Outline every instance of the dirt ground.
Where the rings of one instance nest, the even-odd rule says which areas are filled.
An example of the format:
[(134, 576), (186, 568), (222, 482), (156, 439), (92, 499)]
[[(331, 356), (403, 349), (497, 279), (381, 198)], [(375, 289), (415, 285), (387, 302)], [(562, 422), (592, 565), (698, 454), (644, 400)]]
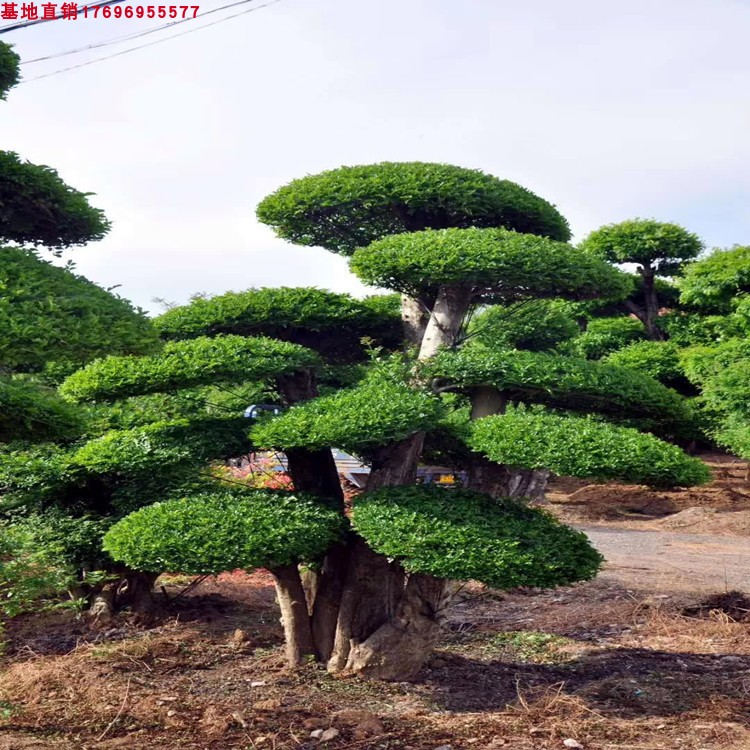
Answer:
[[(66, 610), (19, 617), (8, 624), (0, 683), (0, 750), (86, 749), (305, 750), (439, 750), (565, 750), (750, 749), (750, 599), (727, 590), (742, 587), (747, 559), (742, 536), (686, 534), (656, 525), (689, 507), (708, 507), (726, 514), (750, 509), (750, 487), (744, 483), (744, 468), (723, 457), (708, 456), (718, 476), (710, 487), (683, 493), (656, 493), (674, 503), (665, 515), (634, 513), (631, 500), (607, 485), (606, 512), (596, 511), (596, 520), (581, 513), (579, 484), (557, 480), (551, 507), (583, 524), (609, 561), (596, 581), (550, 591), (493, 592), (475, 584), (464, 587), (451, 608), (443, 640), (428, 667), (415, 683), (372, 683), (349, 677), (333, 678), (315, 663), (293, 672), (283, 668), (280, 628), (269, 575), (237, 573), (208, 580), (179, 598), (189, 580), (171, 576), (162, 580), (170, 597), (160, 618), (146, 627), (126, 616), (100, 628)], [(717, 505), (696, 502), (699, 492), (717, 497)], [(708, 581), (698, 574), (698, 559), (712, 569)], [(679, 579), (669, 579), (668, 565), (680, 568)]]

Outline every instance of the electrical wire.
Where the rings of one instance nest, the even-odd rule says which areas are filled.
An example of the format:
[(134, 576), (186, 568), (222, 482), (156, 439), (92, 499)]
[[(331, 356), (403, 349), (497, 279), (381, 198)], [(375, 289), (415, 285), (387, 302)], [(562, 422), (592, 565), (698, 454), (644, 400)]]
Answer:
[(239, 0), (239, 1), (208, 10), (195, 17), (189, 17), (163, 24), (140, 31), (116, 37), (96, 43), (28, 60), (23, 60), (20, 65), (27, 65), (83, 52), (133, 40), (145, 36), (170, 28), (174, 26), (196, 20), (212, 14), (238, 6), (257, 1), (258, 0)]
[(73, 70), (88, 66), (99, 62), (117, 57), (148, 47), (213, 26), (257, 10), (271, 6), (282, 0), (272, 0), (261, 5), (230, 15), (218, 20), (160, 39), (99, 58), (72, 66), (71, 66), (30, 78), (25, 78), (20, 81), (19, 85), (33, 81), (43, 79)]
[[(47, 22), (66, 19), (70, 17), (62, 14), (49, 18), (31, 19), (0, 27), (0, 35), (12, 31)], [(106, 0), (95, 4), (99, 7), (114, 5), (126, 1), (124, 0)], [(77, 7), (75, 13), (79, 12), (83, 13), (84, 8), (93, 6), (82, 5)]]

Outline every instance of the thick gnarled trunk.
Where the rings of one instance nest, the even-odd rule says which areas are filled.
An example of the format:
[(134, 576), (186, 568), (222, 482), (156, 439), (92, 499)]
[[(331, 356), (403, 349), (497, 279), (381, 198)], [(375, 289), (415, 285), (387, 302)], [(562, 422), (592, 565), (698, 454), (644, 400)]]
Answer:
[(308, 605), (298, 567), (294, 564), (271, 569), (276, 589), (277, 597), (281, 613), (281, 619), (284, 630), (287, 662), (289, 666), (299, 665), (309, 658), (315, 658), (316, 654)]

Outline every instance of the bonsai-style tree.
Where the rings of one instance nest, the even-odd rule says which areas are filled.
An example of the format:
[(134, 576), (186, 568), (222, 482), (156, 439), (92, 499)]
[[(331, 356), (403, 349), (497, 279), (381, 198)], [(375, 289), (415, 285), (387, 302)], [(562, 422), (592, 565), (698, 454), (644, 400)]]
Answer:
[(687, 266), (680, 282), (680, 301), (686, 307), (704, 314), (715, 314), (724, 315), (730, 313), (745, 299), (750, 289), (750, 246), (738, 246), (725, 250), (716, 250), (708, 256)]
[[(285, 237), (351, 254), (351, 268), (366, 282), (401, 294), (404, 329), (399, 350), (394, 349), (393, 299), (356, 301), (314, 290), (255, 290), (199, 300), (165, 314), (156, 324), (171, 340), (161, 351), (142, 357), (106, 357), (67, 378), (60, 391), (71, 401), (121, 404), (142, 398), (179, 397), (207, 385), (231, 391), (243, 383), (261, 383), (284, 413), (247, 421), (239, 434), (230, 415), (232, 441), (218, 440), (194, 417), (108, 433), (77, 448), (77, 462), (99, 476), (147, 467), (153, 477), (162, 439), (192, 458), (169, 463), (192, 473), (152, 494), (135, 482), (130, 512), (104, 536), (104, 548), (117, 562), (153, 574), (166, 570), (197, 574), (266, 566), (275, 578), (291, 665), (311, 656), (326, 661), (329, 669), (391, 679), (407, 679), (420, 671), (435, 641), (453, 580), (475, 579), (499, 588), (560, 585), (593, 577), (602, 559), (583, 536), (527, 503), (531, 474), (554, 472), (670, 486), (705, 482), (706, 468), (672, 444), (622, 422), (629, 418), (667, 436), (691, 423), (691, 407), (677, 394), (647, 376), (623, 368), (538, 352), (498, 350), (464, 336), (465, 323), (476, 306), (513, 305), (530, 299), (617, 297), (630, 289), (622, 274), (599, 258), (550, 237), (550, 226), (566, 234), (566, 224), (552, 206), (521, 188), (469, 170), (417, 163), (348, 168), (298, 180), (263, 201), (258, 213)], [(255, 449), (284, 450), (294, 489), (280, 492), (249, 489), (211, 477), (211, 461), (248, 447), (230, 443), (244, 436)], [(345, 504), (330, 449), (341, 448), (362, 457), (371, 467), (366, 493)], [(443, 455), (468, 472), (468, 486), (454, 490), (415, 484), (420, 459)], [(313, 568), (302, 583), (301, 562)]]
[(697, 257), (703, 249), (703, 243), (696, 235), (675, 224), (664, 223), (651, 220), (635, 219), (616, 224), (604, 226), (591, 233), (582, 243), (581, 247), (614, 263), (635, 263), (641, 280), (642, 304), (632, 299), (627, 301), (629, 311), (637, 316), (642, 322), (650, 339), (662, 340), (665, 334), (656, 323), (661, 306), (656, 278), (674, 276), (685, 262)]

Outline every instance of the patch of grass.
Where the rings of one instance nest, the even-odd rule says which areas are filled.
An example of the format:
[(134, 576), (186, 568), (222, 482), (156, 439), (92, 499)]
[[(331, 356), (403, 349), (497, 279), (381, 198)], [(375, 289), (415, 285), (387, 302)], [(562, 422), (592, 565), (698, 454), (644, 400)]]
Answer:
[(544, 664), (552, 664), (564, 662), (571, 659), (570, 648), (576, 643), (570, 639), (548, 633), (533, 631), (500, 632), (490, 639), (490, 645), (500, 650), (516, 661)]

